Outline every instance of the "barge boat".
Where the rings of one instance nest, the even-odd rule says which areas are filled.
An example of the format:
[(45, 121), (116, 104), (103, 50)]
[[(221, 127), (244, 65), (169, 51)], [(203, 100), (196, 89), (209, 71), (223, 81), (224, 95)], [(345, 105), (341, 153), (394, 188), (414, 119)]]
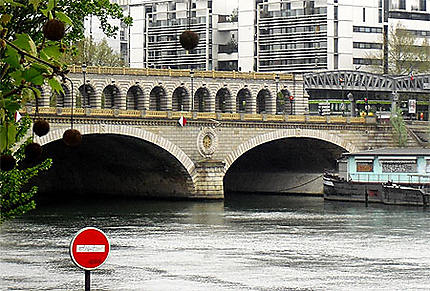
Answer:
[(338, 160), (339, 171), (337, 174), (325, 172), (323, 178), (324, 200), (371, 202), (398, 205), (422, 205), (426, 206), (429, 204), (430, 184), (430, 149), (414, 148), (403, 148), (401, 149), (382, 149), (353, 153), (345, 153), (340, 160)]

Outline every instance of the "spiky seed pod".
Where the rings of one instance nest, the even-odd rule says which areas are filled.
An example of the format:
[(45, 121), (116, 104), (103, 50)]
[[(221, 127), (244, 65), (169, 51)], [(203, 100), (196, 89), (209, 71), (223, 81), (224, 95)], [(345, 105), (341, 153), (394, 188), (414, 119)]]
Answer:
[(63, 141), (67, 146), (72, 147), (76, 147), (80, 145), (82, 141), (82, 137), (80, 132), (78, 130), (74, 129), (69, 129), (65, 131), (63, 135)]
[(33, 129), (34, 133), (40, 137), (45, 135), (49, 132), (49, 128), (50, 128), (49, 124), (46, 120), (40, 119), (39, 119), (35, 121), (33, 125)]
[(198, 34), (192, 31), (188, 30), (185, 30), (180, 36), (180, 42), (182, 46), (185, 50), (191, 50), (195, 48), (198, 44), (199, 40), (199, 38)]
[(36, 143), (30, 143), (26, 145), (25, 150), (25, 155), (27, 160), (30, 161), (37, 161), (40, 157), (42, 153), (42, 148), (40, 144)]
[(9, 171), (13, 169), (15, 167), (16, 163), (16, 159), (11, 155), (5, 154), (6, 155), (1, 155), (0, 162), (0, 169), (3, 171)]
[(44, 24), (43, 29), (44, 36), (48, 39), (54, 41), (58, 41), (62, 39), (64, 37), (65, 33), (65, 26), (63, 22), (59, 20), (55, 19), (51, 19)]

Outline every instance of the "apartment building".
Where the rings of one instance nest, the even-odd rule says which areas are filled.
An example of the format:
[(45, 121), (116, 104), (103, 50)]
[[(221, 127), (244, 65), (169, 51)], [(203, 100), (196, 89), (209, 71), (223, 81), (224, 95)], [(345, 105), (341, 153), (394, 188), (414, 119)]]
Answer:
[[(257, 71), (266, 72), (307, 72), (319, 70), (368, 69), (370, 65), (384, 65), (383, 61), (370, 57), (374, 55), (384, 55), (384, 36), (388, 37), (390, 28), (399, 25), (417, 36), (417, 46), (425, 39), (430, 42), (430, 0), (281, 0), (192, 0), (191, 11), (189, 5), (189, 0), (121, 0), (120, 4), (134, 19), (133, 27), (123, 29), (115, 47), (128, 59), (131, 67), (147, 67), (183, 69)], [(179, 43), (179, 35), (188, 28), (198, 33), (200, 38), (199, 47), (187, 53)]]

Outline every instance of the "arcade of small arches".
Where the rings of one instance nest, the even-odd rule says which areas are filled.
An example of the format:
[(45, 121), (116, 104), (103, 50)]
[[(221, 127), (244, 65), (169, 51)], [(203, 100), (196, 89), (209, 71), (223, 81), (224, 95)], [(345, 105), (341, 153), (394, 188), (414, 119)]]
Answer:
[[(155, 85), (149, 88), (144, 88), (138, 84), (131, 85), (124, 94), (115, 83), (109, 84), (104, 87), (98, 95), (96, 88), (92, 84), (88, 83), (74, 89), (73, 106), (77, 108), (88, 108), (134, 110), (175, 111), (187, 111), (233, 113), (282, 114), (288, 113), (292, 114), (293, 109), (293, 105), (290, 99), (291, 93), (287, 88), (280, 88), (278, 93), (272, 91), (266, 85), (255, 94), (245, 85), (235, 93), (226, 86), (224, 86), (213, 92), (204, 85), (196, 88), (189, 88), (183, 84), (173, 89), (173, 93), (169, 94), (167, 89), (162, 85)], [(63, 84), (64, 93), (49, 94), (47, 89), (40, 87), (45, 100), (41, 106), (62, 107), (72, 107), (72, 93), (71, 86)]]

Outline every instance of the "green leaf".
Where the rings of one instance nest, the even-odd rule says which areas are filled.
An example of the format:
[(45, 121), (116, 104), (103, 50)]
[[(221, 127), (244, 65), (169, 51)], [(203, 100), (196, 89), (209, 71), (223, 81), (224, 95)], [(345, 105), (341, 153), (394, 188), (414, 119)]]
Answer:
[(29, 0), (29, 4), (32, 5), (33, 5), (35, 11), (37, 10), (39, 5), (40, 5), (41, 0)]
[(2, 23), (3, 24), (7, 24), (11, 19), (11, 15), (9, 14), (3, 14), (0, 19), (0, 20)]
[(19, 110), (20, 106), (19, 102), (15, 101), (17, 100), (9, 99), (5, 99), (4, 102), (4, 106), (8, 112), (17, 112), (15, 111)]
[(42, 73), (52, 74), (52, 68), (44, 64), (40, 63), (34, 63), (33, 62), (32, 67)]
[(41, 91), (39, 89), (32, 87), (34, 88), (31, 88), (33, 92), (34, 95), (35, 93), (35, 97), (39, 99), (41, 98)]
[(41, 56), (42, 56), (42, 51), (44, 55), (48, 60), (50, 58), (58, 60), (60, 58), (61, 54), (59, 47), (55, 45), (51, 45), (53, 46), (48, 46), (44, 48), (41, 52)]
[(0, 151), (2, 152), (6, 149), (11, 145), (15, 143), (16, 132), (16, 128), (15, 124), (11, 124), (1, 125), (0, 128)]
[(7, 57), (3, 60), (7, 63), (13, 68), (20, 68), (21, 66), (20, 61), (20, 57), (17, 51), (8, 45), (7, 46), (6, 51), (6, 55)]
[(53, 11), (52, 10), (55, 6), (55, 1), (53, 0), (49, 0), (48, 2), (47, 9), (45, 10), (49, 11)]
[(59, 11), (55, 13), (56, 18), (64, 23), (69, 25), (71, 26), (73, 25), (73, 21), (64, 13)]
[(56, 77), (54, 77), (50, 79), (49, 78), (48, 83), (52, 89), (54, 91), (58, 93), (64, 93), (64, 90), (61, 84)]
[(15, 80), (14, 84), (17, 86), (20, 86), (21, 85), (21, 81), (24, 79), (22, 75), (22, 71), (18, 70), (14, 71), (13, 71), (8, 75), (11, 77)]
[(1, 125), (0, 128), (0, 152), (2, 152), (6, 149), (7, 143), (6, 135), (7, 133), (5, 125)]
[(7, 134), (8, 136), (8, 141), (7, 139), (8, 144), (7, 145), (8, 147), (14, 144), (16, 139), (16, 125), (13, 123), (9, 123), (8, 126)]
[(26, 104), (28, 102), (32, 100), (34, 100), (35, 95), (34, 94), (33, 90), (32, 90), (29, 88), (23, 88), (22, 93), (22, 101), (21, 99), (22, 104)]
[(41, 72), (32, 66), (31, 68), (23, 72), (23, 77), (26, 81), (31, 83), (35, 85), (42, 85), (44, 82), (44, 78)]
[(16, 46), (34, 56), (36, 56), (37, 52), (36, 45), (28, 34), (17, 34), (17, 37), (15, 41), (12, 42), (16, 45)]

